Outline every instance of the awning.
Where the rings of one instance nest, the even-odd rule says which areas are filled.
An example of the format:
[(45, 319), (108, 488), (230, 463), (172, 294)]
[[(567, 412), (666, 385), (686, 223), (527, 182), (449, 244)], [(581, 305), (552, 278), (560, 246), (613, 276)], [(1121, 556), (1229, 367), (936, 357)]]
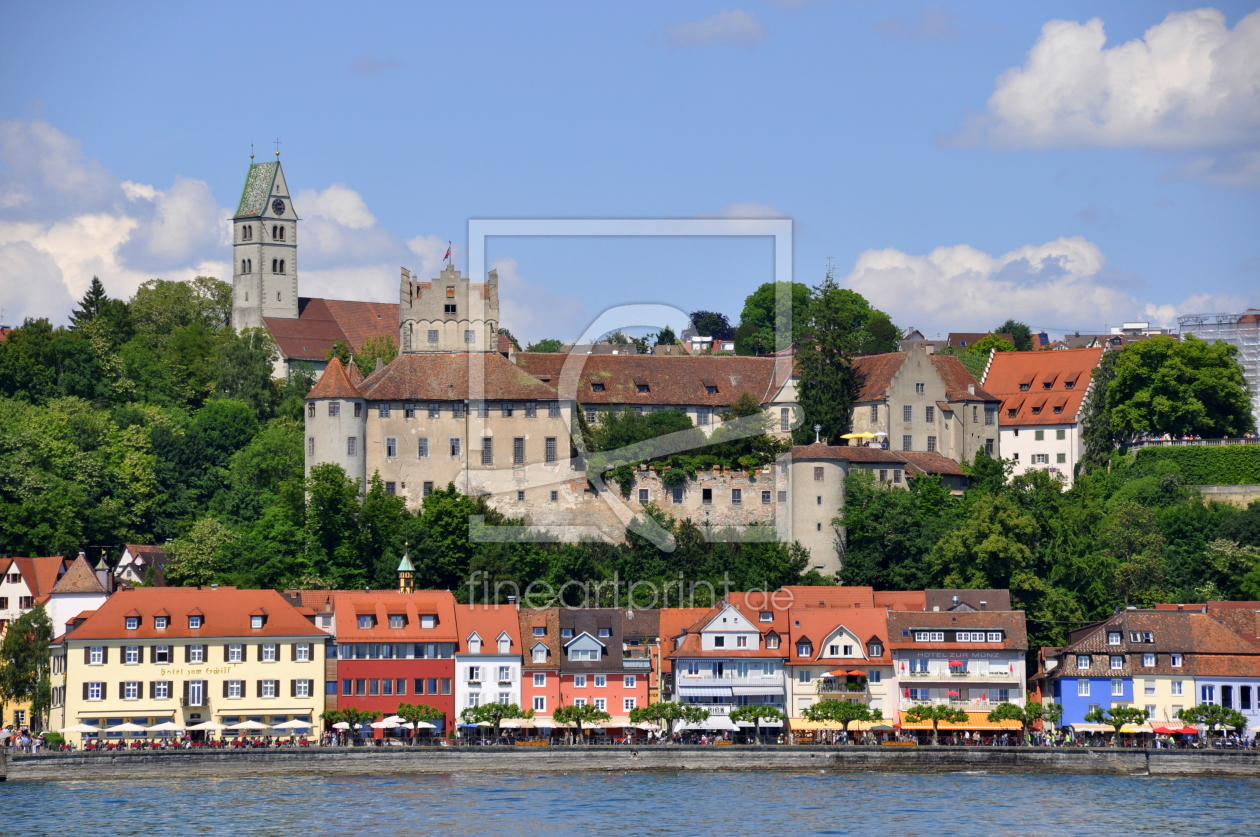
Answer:
[[(995, 723), (988, 721), (988, 712), (967, 712), (968, 721), (963, 723), (939, 722), (938, 731), (963, 730), (1022, 731), (1022, 725), (1016, 720), (1003, 720)], [(903, 730), (932, 730), (932, 721), (916, 722), (907, 721), (905, 711), (900, 711), (900, 725)]]
[(700, 687), (678, 686), (678, 695), (681, 697), (732, 697), (733, 693), (731, 687)]
[(687, 723), (680, 726), (679, 730), (707, 730), (730, 731), (739, 731), (740, 728), (733, 723), (726, 715), (712, 715), (706, 721), (695, 723)]
[(781, 695), (785, 692), (782, 687), (770, 686), (734, 686), (732, 689), (734, 696), (766, 696)]
[(794, 731), (838, 731), (843, 730), (843, 725), (837, 722), (827, 721), (816, 721), (800, 718), (792, 718), (788, 721), (790, 728)]
[(1120, 733), (1150, 734), (1154, 732), (1153, 728), (1147, 724), (1138, 725), (1126, 724), (1120, 728)]
[(1074, 732), (1095, 732), (1110, 733), (1115, 731), (1114, 727), (1106, 724), (1088, 723), (1075, 723), (1070, 725)]
[[(778, 727), (782, 727), (783, 723), (782, 719), (762, 719), (760, 726), (763, 728)], [(737, 723), (740, 728), (753, 729), (757, 726), (755, 722), (749, 721), (739, 721)]]
[(1161, 734), (1198, 734), (1198, 730), (1193, 727), (1177, 727), (1155, 726), (1151, 728), (1153, 732)]

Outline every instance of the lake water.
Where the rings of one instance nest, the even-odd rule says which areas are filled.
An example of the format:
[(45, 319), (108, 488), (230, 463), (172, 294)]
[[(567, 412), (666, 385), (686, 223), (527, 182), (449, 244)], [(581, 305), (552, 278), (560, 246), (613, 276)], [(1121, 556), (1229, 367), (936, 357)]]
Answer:
[(442, 776), (0, 783), (0, 834), (11, 835), (291, 835), (530, 835), (534, 837), (737, 834), (788, 837), (799, 835), (1021, 835), (1243, 835), (1260, 833), (1260, 780), (958, 774), (869, 774), (687, 773), (500, 775), (471, 774)]

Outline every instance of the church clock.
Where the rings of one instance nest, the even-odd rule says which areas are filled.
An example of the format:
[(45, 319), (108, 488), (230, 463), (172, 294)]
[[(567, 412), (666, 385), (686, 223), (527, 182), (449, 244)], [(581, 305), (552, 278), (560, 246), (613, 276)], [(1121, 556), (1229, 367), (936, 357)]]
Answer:
[(272, 207), (275, 214), (279, 215), (283, 215), (285, 210), (285, 202), (282, 200), (277, 198), (273, 203)]

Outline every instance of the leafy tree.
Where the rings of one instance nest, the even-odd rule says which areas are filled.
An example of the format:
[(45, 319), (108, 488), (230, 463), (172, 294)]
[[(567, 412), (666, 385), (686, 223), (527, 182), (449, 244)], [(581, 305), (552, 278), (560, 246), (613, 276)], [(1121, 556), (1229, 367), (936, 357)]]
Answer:
[(678, 340), (676, 334), (670, 326), (666, 325), (656, 332), (654, 346), (671, 346), (677, 344)]
[(235, 535), (228, 527), (210, 516), (197, 521), (186, 535), (174, 540), (165, 547), (169, 562), (165, 571), (165, 577), (170, 584), (183, 586), (205, 585), (218, 580), (229, 568), (222, 551), (234, 540)]
[(878, 484), (870, 471), (854, 468), (846, 481), (846, 502), (832, 525), (843, 527), (846, 536), (844, 558), (840, 579), (843, 584), (894, 590), (923, 589), (934, 586), (936, 571), (926, 558), (935, 545), (954, 527), (957, 503), (938, 476), (919, 475), (908, 480), (908, 491), (896, 490)]
[(804, 423), (793, 433), (798, 443), (807, 444), (814, 439), (814, 425), (820, 425), (822, 438), (836, 440), (849, 429), (851, 403), (859, 381), (852, 367), (852, 358), (867, 339), (865, 328), (871, 310), (865, 299), (855, 292), (837, 287), (829, 273), (812, 298), (806, 312), (804, 329), (810, 338), (803, 343), (796, 360), (799, 371), (798, 401), (804, 413)]
[(525, 349), (526, 352), (551, 353), (555, 353), (560, 352), (563, 347), (562, 341), (552, 338), (543, 338), (534, 343), (528, 344)]
[(1241, 733), (1248, 723), (1248, 719), (1238, 710), (1213, 704), (1202, 704), (1191, 707), (1187, 707), (1178, 711), (1177, 718), (1188, 725), (1203, 725), (1207, 727), (1209, 740), (1216, 729), (1232, 728)]
[(1133, 707), (1113, 707), (1109, 709), (1096, 708), (1087, 713), (1084, 717), (1085, 722), (1109, 725), (1114, 728), (1112, 747), (1118, 747), (1120, 730), (1125, 724), (1141, 725), (1145, 723), (1148, 717), (1147, 710)]
[(941, 722), (959, 724), (968, 722), (968, 716), (966, 712), (946, 704), (935, 704), (931, 705), (919, 704), (912, 707), (906, 711), (905, 719), (913, 723), (921, 723), (930, 721), (932, 725), (932, 741), (934, 746), (938, 744), (938, 727)]
[(213, 277), (198, 277), (190, 282), (154, 279), (141, 284), (130, 304), (131, 318), (137, 333), (160, 336), (170, 335), (177, 329), (198, 324), (213, 335), (230, 328), (232, 312), (232, 286)]
[[(799, 339), (806, 320), (812, 294), (808, 286), (798, 283), (764, 283), (747, 297), (741, 314), (739, 327), (735, 331), (736, 353), (742, 355), (761, 355), (787, 348)], [(782, 326), (788, 337), (786, 341), (777, 338), (776, 326)], [(779, 316), (778, 295), (783, 297), (784, 317)], [(790, 328), (786, 315), (790, 312)]]
[(1105, 555), (1112, 559), (1112, 573), (1116, 589), (1121, 592), (1126, 607), (1131, 601), (1145, 606), (1162, 600), (1166, 573), (1165, 553), (1166, 545), (1159, 528), (1154, 509), (1133, 503), (1120, 502), (1109, 515), (1100, 530), (1100, 544)]
[[(343, 722), (349, 725), (347, 731), (353, 741), (358, 741), (357, 730), (361, 729), (374, 722), (379, 713), (371, 710), (363, 710), (353, 706), (340, 709), (337, 713), (337, 719), (329, 724)], [(325, 712), (321, 717), (330, 713)]]
[(400, 704), (396, 713), (400, 717), (414, 725), (410, 736), (413, 746), (416, 740), (416, 732), (420, 723), (432, 723), (446, 719), (443, 711), (427, 704), (414, 705), (406, 702)]
[(840, 723), (846, 734), (852, 721), (863, 721), (882, 720), (882, 711), (877, 709), (872, 710), (865, 704), (859, 702), (833, 699), (826, 699), (818, 702), (802, 710), (802, 714), (810, 721)]
[(729, 339), (733, 331), (725, 314), (701, 310), (689, 313), (689, 319), (697, 335), (712, 337), (716, 340)]
[(605, 711), (596, 708), (590, 704), (581, 705), (560, 705), (553, 711), (552, 718), (558, 724), (567, 725), (572, 724), (576, 726), (578, 742), (583, 741), (582, 732), (583, 724), (590, 725), (610, 720), (611, 716)]
[(1211, 344), (1189, 335), (1180, 342), (1170, 336), (1158, 336), (1128, 345), (1116, 362), (1115, 377), (1107, 389), (1107, 406), (1111, 413), (1111, 430), (1123, 439), (1131, 439), (1143, 434), (1191, 435), (1209, 437), (1238, 436), (1255, 429), (1249, 394), (1241, 366), (1237, 362), (1238, 348), (1219, 341)]
[(1031, 329), (1025, 323), (1009, 319), (993, 330), (993, 334), (1010, 334), (1014, 339), (1014, 348), (1019, 351), (1029, 351), (1033, 349)]
[(1093, 373), (1090, 388), (1081, 409), (1080, 430), (1084, 453), (1077, 466), (1077, 474), (1085, 474), (1110, 465), (1113, 452), (1118, 445), (1119, 437), (1113, 428), (1111, 411), (1108, 405), (1107, 393), (1116, 376), (1116, 365), (1120, 352), (1106, 350)]
[(905, 336), (905, 331), (894, 325), (890, 317), (883, 311), (873, 310), (867, 324), (868, 337), (862, 348), (863, 352), (874, 353), (885, 353), (898, 351), (900, 342)]
[(637, 707), (631, 710), (629, 715), (631, 723), (638, 724), (652, 723), (662, 727), (667, 741), (673, 742), (676, 726), (681, 723), (698, 724), (707, 720), (710, 712), (697, 705), (676, 702), (664, 701), (653, 703), (645, 707)]
[(1031, 723), (1042, 718), (1044, 714), (1043, 704), (1036, 702), (1029, 702), (1024, 708), (1009, 702), (999, 703), (987, 716), (987, 722), (997, 724), (1007, 720), (1018, 721), (1021, 725), (1023, 739), (1027, 742), (1029, 735), (1028, 730)]
[(987, 359), (991, 351), (1003, 352), (1017, 351), (1015, 344), (995, 334), (989, 334), (966, 349), (967, 351), (981, 356)]
[(50, 705), (49, 662), (49, 644), (52, 639), (52, 624), (42, 604), (38, 605), (21, 615), (9, 625), (0, 643), (0, 710), (10, 701), (31, 701), (31, 730), (41, 730)]
[(762, 721), (781, 721), (784, 717), (784, 713), (775, 706), (767, 704), (747, 704), (737, 707), (729, 712), (729, 719), (735, 723), (746, 723), (750, 722), (755, 724), (755, 732), (759, 742), (762, 738)]
[(343, 366), (347, 366), (354, 361), (354, 356), (348, 343), (340, 340), (335, 340), (332, 345), (325, 353), (325, 361), (331, 361), (334, 357), (341, 362)]
[(927, 558), (935, 567), (942, 586), (948, 588), (1009, 588), (1013, 577), (1031, 564), (1033, 555), (1029, 545), (1037, 529), (1036, 521), (1007, 496), (981, 495), (958, 527), (944, 536), (933, 549)]
[(275, 363), (279, 352), (266, 329), (246, 329), (238, 335), (228, 338), (220, 348), (218, 354), (216, 391), (219, 395), (245, 402), (260, 416), (270, 415), (277, 402), (278, 390), (272, 378)]
[(493, 728), (492, 740), (498, 742), (502, 721), (509, 719), (533, 718), (533, 710), (523, 710), (516, 704), (504, 704), (492, 702), (465, 708), (460, 715), (462, 721), (467, 724), (490, 723)]
[(378, 360), (382, 365), (386, 365), (393, 361), (398, 355), (398, 346), (393, 336), (388, 334), (371, 336), (364, 341), (355, 357), (356, 362), (365, 375), (371, 374), (376, 368)]

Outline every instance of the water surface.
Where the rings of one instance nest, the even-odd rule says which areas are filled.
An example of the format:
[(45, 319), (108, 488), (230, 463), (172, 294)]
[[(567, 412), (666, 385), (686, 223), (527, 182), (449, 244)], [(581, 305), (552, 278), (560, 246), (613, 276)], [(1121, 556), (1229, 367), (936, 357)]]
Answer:
[(1239, 835), (1260, 833), (1260, 816), (1255, 807), (1260, 781), (1235, 779), (962, 774), (608, 773), (577, 772), (570, 774), (516, 775), (461, 774), (440, 776), (22, 782), (0, 783), (0, 834), (25, 835), (289, 835), (529, 835), (539, 837), (730, 834), (781, 837), (800, 835), (1020, 835)]

